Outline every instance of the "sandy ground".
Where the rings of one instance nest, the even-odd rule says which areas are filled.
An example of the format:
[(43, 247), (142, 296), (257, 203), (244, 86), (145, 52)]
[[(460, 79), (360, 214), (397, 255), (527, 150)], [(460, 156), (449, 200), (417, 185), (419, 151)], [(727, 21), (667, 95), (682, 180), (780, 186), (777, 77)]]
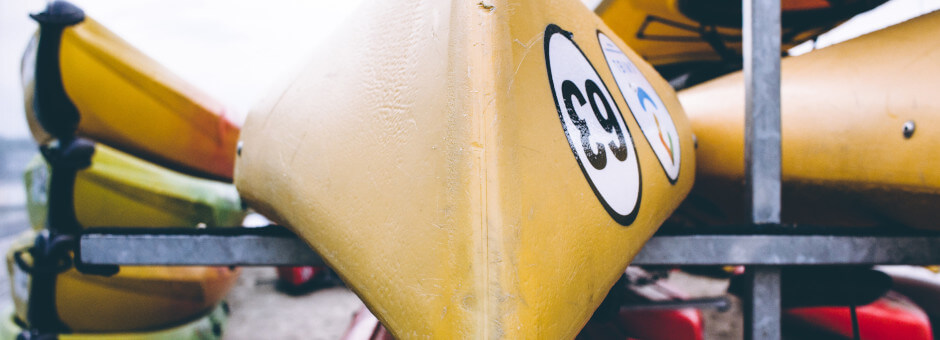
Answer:
[(694, 275), (682, 272), (672, 272), (667, 281), (669, 285), (694, 297), (704, 297), (727, 296), (731, 302), (731, 307), (728, 311), (706, 310), (702, 311), (704, 319), (705, 340), (734, 340), (743, 339), (743, 317), (741, 303), (739, 299), (733, 295), (727, 294), (728, 280), (724, 279), (717, 279)]
[(298, 296), (290, 296), (275, 290), (276, 271), (271, 267), (244, 268), (236, 286), (227, 298), (232, 312), (223, 338), (228, 340), (243, 339), (292, 339), (331, 340), (340, 338), (351, 321), (354, 312), (363, 305), (354, 293), (345, 288), (329, 288)]

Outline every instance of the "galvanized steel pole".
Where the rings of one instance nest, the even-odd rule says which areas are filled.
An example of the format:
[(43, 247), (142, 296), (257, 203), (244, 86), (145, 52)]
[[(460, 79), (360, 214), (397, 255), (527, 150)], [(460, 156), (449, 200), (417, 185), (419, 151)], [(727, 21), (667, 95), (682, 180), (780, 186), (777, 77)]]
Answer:
[[(743, 0), (743, 54), (745, 85), (745, 173), (747, 210), (754, 225), (780, 223), (781, 203), (781, 158), (780, 103), (781, 7), (780, 0)], [(748, 268), (749, 290), (744, 298), (745, 339), (781, 340), (781, 272), (779, 267), (769, 266), (754, 266)]]
[(781, 200), (781, 164), (780, 101), (781, 9), (780, 0), (743, 0), (743, 53), (745, 88), (745, 174), (748, 208), (753, 224), (774, 224), (780, 222)]
[(745, 339), (756, 340), (781, 340), (781, 291), (780, 287), (781, 273), (781, 268), (774, 266), (752, 266), (747, 268), (746, 276), (749, 281), (749, 286), (742, 298), (744, 301), (743, 305), (744, 319), (744, 333)]

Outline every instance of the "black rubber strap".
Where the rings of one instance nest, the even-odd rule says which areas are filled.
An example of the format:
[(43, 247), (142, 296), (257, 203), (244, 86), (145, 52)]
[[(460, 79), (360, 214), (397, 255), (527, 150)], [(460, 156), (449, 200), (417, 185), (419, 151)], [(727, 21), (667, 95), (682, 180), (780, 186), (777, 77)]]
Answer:
[(37, 51), (35, 67), (35, 82), (34, 111), (41, 126), (53, 136), (59, 139), (71, 139), (77, 128), (80, 118), (78, 110), (66, 94), (61, 76), (60, 57), (60, 50), (62, 35), (65, 28), (82, 22), (85, 18), (84, 13), (81, 9), (65, 1), (56, 1), (48, 4), (44, 12), (29, 15), (40, 24), (40, 36)]
[(81, 9), (65, 1), (55, 1), (48, 4), (44, 12), (30, 15), (39, 24), (40, 33), (34, 73), (35, 77), (34, 113), (41, 127), (58, 140), (57, 144), (40, 148), (52, 168), (52, 176), (50, 185), (47, 230), (37, 236), (30, 251), (33, 259), (27, 310), (27, 321), (29, 329), (20, 334), (21, 339), (56, 339), (58, 335), (70, 331), (59, 317), (55, 299), (57, 278), (64, 263), (69, 263), (75, 235), (79, 233), (81, 228), (75, 216), (73, 194), (75, 177), (78, 171), (89, 166), (94, 150), (93, 142), (74, 138), (80, 118), (79, 112), (65, 91), (61, 73), (60, 58), (60, 49), (63, 32), (67, 27), (82, 22), (85, 16)]

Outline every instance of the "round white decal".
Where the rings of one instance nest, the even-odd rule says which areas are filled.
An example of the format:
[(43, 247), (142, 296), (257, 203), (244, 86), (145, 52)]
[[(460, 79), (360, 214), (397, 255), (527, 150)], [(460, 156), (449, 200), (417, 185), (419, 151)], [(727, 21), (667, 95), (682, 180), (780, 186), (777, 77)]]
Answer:
[(571, 34), (554, 25), (546, 27), (544, 42), (547, 71), (559, 118), (573, 153), (590, 185), (608, 213), (619, 223), (626, 226), (633, 222), (638, 212), (641, 194), (640, 171), (635, 148), (631, 136), (618, 107), (596, 70), (584, 54), (571, 39)]
[(615, 81), (633, 116), (640, 127), (643, 134), (653, 150), (664, 170), (670, 183), (675, 183), (679, 174), (681, 156), (678, 133), (670, 114), (652, 86), (635, 65), (610, 38), (598, 31), (598, 39), (604, 55)]

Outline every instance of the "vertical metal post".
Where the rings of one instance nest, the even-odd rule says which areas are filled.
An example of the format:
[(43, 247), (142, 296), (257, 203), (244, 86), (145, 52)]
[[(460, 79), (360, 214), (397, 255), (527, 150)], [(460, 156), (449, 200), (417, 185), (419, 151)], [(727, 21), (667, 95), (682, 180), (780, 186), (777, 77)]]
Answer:
[[(781, 202), (780, 66), (781, 24), (781, 0), (743, 0), (743, 54), (745, 85), (745, 173), (747, 210), (754, 224), (775, 224), (780, 222)], [(749, 267), (748, 293), (744, 297), (745, 339), (781, 340), (781, 271), (779, 267)]]
[(744, 304), (744, 333), (745, 339), (756, 340), (781, 340), (781, 325), (780, 321), (781, 301), (781, 271), (779, 267), (773, 266), (754, 266), (748, 268), (747, 278), (748, 282), (747, 293), (742, 298), (746, 300)]
[(743, 54), (745, 85), (745, 174), (748, 211), (754, 224), (774, 224), (780, 222), (781, 201), (780, 82), (781, 9), (780, 0), (743, 0)]

